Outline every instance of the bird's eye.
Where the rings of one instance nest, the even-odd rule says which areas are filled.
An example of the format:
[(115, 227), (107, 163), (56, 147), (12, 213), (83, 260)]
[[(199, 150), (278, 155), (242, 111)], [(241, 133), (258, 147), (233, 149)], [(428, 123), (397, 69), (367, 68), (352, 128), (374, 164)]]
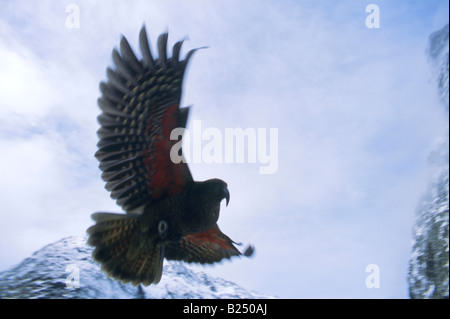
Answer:
[(165, 234), (168, 230), (168, 223), (166, 221), (162, 220), (158, 223), (158, 231), (160, 235)]

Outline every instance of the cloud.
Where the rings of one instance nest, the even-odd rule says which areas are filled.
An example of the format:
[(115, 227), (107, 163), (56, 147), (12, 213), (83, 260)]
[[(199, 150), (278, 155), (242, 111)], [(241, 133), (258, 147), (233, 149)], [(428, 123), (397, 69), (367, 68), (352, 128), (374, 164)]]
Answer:
[[(382, 17), (380, 30), (368, 30), (364, 25), (366, 13), (364, 4), (294, 1), (282, 6), (269, 1), (177, 2), (77, 2), (80, 9), (80, 29), (68, 29), (65, 24), (67, 3), (6, 1), (0, 17), (0, 69), (5, 70), (0, 76), (0, 146), (4, 155), (0, 159), (2, 167), (0, 189), (3, 201), (1, 237), (3, 255), (0, 267), (8, 267), (42, 246), (61, 237), (83, 233), (90, 223), (89, 215), (96, 210), (120, 211), (103, 187), (94, 154), (96, 147), (98, 82), (106, 79), (105, 70), (112, 63), (110, 54), (123, 33), (136, 50), (139, 30), (145, 21), (153, 49), (159, 32), (169, 30), (169, 44), (188, 36), (183, 51), (207, 45), (208, 49), (196, 53), (187, 72), (183, 98), (183, 105), (193, 105), (188, 126), (190, 131), (195, 120), (201, 120), (203, 128), (212, 127), (224, 133), (226, 128), (278, 128), (278, 170), (274, 175), (260, 175), (258, 163), (208, 164), (189, 164), (195, 179), (200, 180), (216, 177), (226, 180), (231, 192), (230, 206), (222, 209), (219, 226), (234, 240), (256, 244), (255, 259), (242, 259), (202, 270), (237, 282), (249, 288), (286, 297), (406, 297), (406, 283), (392, 278), (405, 278), (414, 208), (427, 180), (425, 162), (430, 143), (440, 132), (438, 128), (443, 122), (433, 84), (428, 81), (428, 67), (424, 52), (429, 30), (420, 28), (433, 19), (434, 9), (422, 17), (414, 7), (380, 5)], [(364, 285), (366, 264), (378, 263), (382, 273), (382, 289), (369, 292)]]

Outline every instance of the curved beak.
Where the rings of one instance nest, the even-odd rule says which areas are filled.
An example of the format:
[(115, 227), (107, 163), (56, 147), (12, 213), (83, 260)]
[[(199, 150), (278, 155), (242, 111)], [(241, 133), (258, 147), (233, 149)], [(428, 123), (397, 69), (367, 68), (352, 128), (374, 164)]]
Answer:
[(230, 194), (226, 185), (225, 187), (224, 185), (223, 190), (223, 195), (226, 200), (226, 205), (227, 207), (230, 200)]

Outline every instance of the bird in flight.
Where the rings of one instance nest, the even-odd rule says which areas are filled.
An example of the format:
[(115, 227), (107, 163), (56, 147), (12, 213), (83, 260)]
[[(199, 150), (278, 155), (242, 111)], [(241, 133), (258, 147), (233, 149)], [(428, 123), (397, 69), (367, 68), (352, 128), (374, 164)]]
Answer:
[[(88, 229), (88, 244), (95, 247), (92, 254), (94, 260), (101, 264), (101, 269), (110, 276), (125, 283), (148, 285), (158, 283), (162, 276), (164, 258), (192, 263), (214, 263), (233, 256), (252, 256), (254, 247), (249, 245), (242, 254), (237, 248), (234, 242), (220, 230), (217, 224), (221, 201), (225, 198), (227, 206), (231, 196), (225, 182), (217, 178), (195, 182), (185, 161), (172, 161), (170, 151), (180, 141), (169, 138), (175, 128), (185, 128), (189, 111), (189, 107), (180, 107), (183, 79), (186, 67), (196, 49), (189, 51), (184, 60), (179, 58), (183, 40), (174, 44), (171, 58), (167, 52), (168, 33), (161, 34), (157, 41), (158, 58), (154, 57), (150, 48), (146, 30), (144, 25), (139, 33), (139, 42), (142, 58), (138, 60), (126, 38), (122, 36), (119, 50), (113, 48), (112, 55), (115, 68), (107, 68), (108, 81), (100, 83), (101, 96), (97, 101), (102, 112), (97, 118), (101, 126), (97, 132), (99, 140), (96, 154), (106, 189), (127, 214), (99, 212), (92, 215), (95, 224)], [(182, 156), (181, 148), (178, 155)]]

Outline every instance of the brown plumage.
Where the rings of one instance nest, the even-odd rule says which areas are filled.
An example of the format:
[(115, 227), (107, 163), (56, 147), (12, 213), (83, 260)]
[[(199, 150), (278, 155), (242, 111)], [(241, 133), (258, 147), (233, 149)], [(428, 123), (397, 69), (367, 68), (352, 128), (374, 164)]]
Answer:
[[(102, 111), (98, 118), (100, 124), (98, 150), (95, 155), (100, 162), (102, 177), (106, 183), (105, 187), (127, 214), (95, 213), (92, 217), (96, 224), (87, 230), (89, 236), (88, 243), (94, 247), (93, 258), (100, 263), (102, 270), (114, 278), (126, 283), (149, 285), (158, 283), (162, 277), (163, 259), (200, 263), (213, 263), (223, 259), (242, 255), (231, 239), (221, 232), (217, 224), (221, 201), (225, 198), (228, 205), (230, 195), (226, 183), (218, 178), (200, 182), (194, 181), (187, 165), (184, 161), (175, 164), (170, 157), (170, 150), (178, 141), (169, 139), (173, 129), (186, 126), (189, 108), (179, 108), (184, 73), (189, 60), (196, 49), (189, 51), (183, 61), (179, 59), (182, 40), (173, 46), (172, 57), (167, 57), (167, 32), (158, 37), (158, 59), (153, 58), (144, 26), (138, 36), (143, 59), (137, 59), (124, 36), (120, 43), (120, 52), (114, 48), (112, 55), (116, 69), (107, 68), (108, 81), (100, 83), (101, 96), (98, 103)], [(243, 255), (250, 256), (254, 247), (248, 246)]]

